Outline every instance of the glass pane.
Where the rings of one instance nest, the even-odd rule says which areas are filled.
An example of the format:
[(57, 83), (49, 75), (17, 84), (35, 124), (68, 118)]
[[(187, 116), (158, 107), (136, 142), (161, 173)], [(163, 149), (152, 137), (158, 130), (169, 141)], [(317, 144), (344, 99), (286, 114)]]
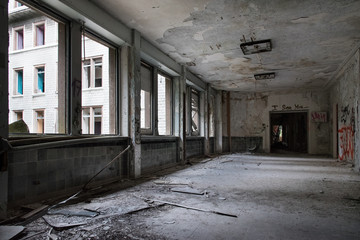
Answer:
[[(8, 15), (11, 20), (8, 25), (9, 33), (9, 50), (8, 55), (9, 63), (9, 67), (12, 71), (8, 78), (9, 92), (9, 113), (16, 111), (23, 111), (22, 118), (30, 133), (65, 133), (66, 114), (65, 113), (65, 94), (66, 90), (65, 83), (66, 50), (65, 25), (56, 21), (33, 8), (31, 9), (25, 5), (18, 4), (14, 4), (14, 1), (9, 1)], [(15, 122), (20, 117), (15, 114), (9, 114), (9, 124)], [(42, 109), (42, 119), (38, 117), (36, 109)], [(38, 44), (47, 45), (46, 48), (33, 48)], [(45, 43), (45, 24), (48, 37), (49, 37)], [(21, 5), (21, 10), (15, 8)], [(15, 51), (22, 49), (26, 51)], [(45, 71), (51, 73), (46, 75)], [(37, 93), (46, 93), (44, 94), (35, 94)]]
[(191, 131), (191, 135), (199, 135), (199, 95), (197, 91), (193, 89), (192, 88), (191, 99), (191, 127), (192, 125)]
[(94, 122), (94, 134), (98, 134), (97, 135), (101, 134), (102, 118), (100, 117), (95, 117)]
[(152, 114), (151, 110), (152, 94), (151, 95), (152, 89), (152, 72), (151, 68), (144, 65), (142, 65), (141, 68), (141, 101), (140, 124), (141, 128), (146, 129), (151, 129), (151, 118)]
[(214, 137), (215, 133), (215, 116), (214, 111), (215, 101), (214, 96), (210, 96), (209, 109), (209, 137)]
[(44, 25), (40, 25), (36, 26), (36, 46), (39, 46), (44, 45), (45, 41), (45, 30)]
[[(83, 69), (82, 80), (83, 84), (82, 89), (82, 107), (92, 108), (90, 124), (91, 128), (88, 134), (115, 134), (116, 100), (115, 93), (116, 95), (116, 60), (115, 49), (103, 44), (101, 41), (92, 36), (85, 34), (82, 38), (82, 58), (87, 60), (83, 62)], [(85, 133), (84, 128), (82, 133)]]
[(158, 96), (157, 94), (158, 100), (158, 129), (159, 135), (171, 135), (171, 119), (172, 115), (171, 108), (171, 79), (158, 74)]
[(151, 96), (150, 92), (147, 92), (143, 90), (141, 90), (141, 128), (147, 129), (151, 129)]

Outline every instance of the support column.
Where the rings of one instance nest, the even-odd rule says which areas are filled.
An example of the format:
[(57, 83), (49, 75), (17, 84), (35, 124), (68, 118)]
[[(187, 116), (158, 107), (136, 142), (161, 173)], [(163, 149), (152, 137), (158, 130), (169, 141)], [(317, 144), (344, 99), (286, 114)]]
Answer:
[(140, 118), (141, 108), (140, 104), (141, 82), (141, 64), (140, 49), (141, 37), (139, 32), (133, 29), (132, 34), (132, 47), (130, 48), (128, 66), (129, 66), (130, 100), (130, 107), (129, 111), (130, 123), (130, 134), (132, 145), (132, 150), (130, 156), (130, 177), (137, 178), (141, 176), (141, 137)]
[(218, 153), (222, 153), (222, 110), (222, 91), (216, 91), (215, 104), (215, 127), (216, 125), (215, 134), (215, 152)]
[[(8, 73), (8, 10), (8, 0), (0, 0), (0, 61), (0, 103), (1, 101), (0, 110), (0, 145), (2, 148), (2, 138), (8, 139)], [(7, 157), (7, 152), (2, 152), (4, 153), (0, 153), (0, 219), (6, 218), (7, 211), (8, 189), (8, 180)], [(3, 148), (0, 151), (1, 152)]]
[(81, 135), (81, 122), (82, 104), (81, 100), (82, 86), (81, 80), (82, 74), (81, 37), (82, 32), (81, 25), (76, 22), (72, 22), (70, 28), (71, 33), (70, 34), (70, 60), (69, 58), (70, 64), (70, 92), (69, 96), (70, 108), (70, 124), (71, 130), (70, 128), (71, 135), (76, 136)]
[(185, 165), (186, 157), (186, 110), (187, 112), (186, 103), (186, 70), (185, 66), (182, 66), (181, 77), (180, 75), (179, 82), (179, 97), (180, 97), (179, 101), (180, 105), (180, 111), (179, 131), (180, 129), (179, 136), (179, 154), (180, 162)]
[(210, 154), (209, 143), (209, 103), (210, 87), (208, 83), (205, 91), (204, 94), (204, 153), (205, 155), (209, 155)]
[(120, 103), (121, 111), (119, 111), (120, 127), (120, 134), (121, 136), (130, 137), (130, 123), (131, 118), (129, 118), (130, 114), (129, 110), (130, 102), (129, 96), (130, 84), (129, 80), (130, 76), (129, 71), (130, 70), (128, 61), (130, 60), (129, 53), (130, 55), (131, 48), (127, 46), (123, 46), (121, 50), (120, 69), (121, 69), (120, 74), (120, 87), (118, 91), (120, 92)]
[(227, 111), (226, 109), (227, 117), (226, 115), (227, 123), (227, 133), (229, 148), (228, 146), (228, 150), (231, 154), (232, 149), (231, 146), (231, 118), (230, 101), (230, 92), (227, 92)]

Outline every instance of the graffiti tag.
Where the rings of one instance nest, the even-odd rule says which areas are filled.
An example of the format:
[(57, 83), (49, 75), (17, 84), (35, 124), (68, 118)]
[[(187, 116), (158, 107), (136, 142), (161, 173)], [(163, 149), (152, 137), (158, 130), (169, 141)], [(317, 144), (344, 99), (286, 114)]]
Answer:
[(348, 117), (350, 114), (350, 112), (349, 105), (348, 105), (344, 107), (341, 107), (341, 118), (340, 118), (342, 123), (345, 124), (346, 124)]
[(312, 112), (311, 114), (311, 118), (313, 122), (327, 122), (327, 113), (325, 112)]
[(339, 142), (340, 146), (339, 151), (339, 159), (342, 160), (349, 159), (353, 160), (354, 158), (354, 132), (352, 126), (344, 126), (344, 127), (338, 130), (339, 134)]

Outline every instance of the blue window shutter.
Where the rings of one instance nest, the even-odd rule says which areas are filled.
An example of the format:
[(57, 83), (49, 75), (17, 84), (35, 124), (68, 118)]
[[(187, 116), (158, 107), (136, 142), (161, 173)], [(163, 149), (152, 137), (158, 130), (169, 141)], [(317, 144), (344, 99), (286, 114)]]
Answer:
[(17, 72), (18, 78), (18, 92), (19, 94), (23, 94), (23, 71), (19, 71)]

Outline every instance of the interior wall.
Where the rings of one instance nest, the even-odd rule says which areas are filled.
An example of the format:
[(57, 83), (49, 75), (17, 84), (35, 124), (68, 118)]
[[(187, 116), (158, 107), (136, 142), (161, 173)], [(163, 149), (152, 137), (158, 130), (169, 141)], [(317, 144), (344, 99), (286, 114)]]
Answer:
[[(358, 49), (349, 59), (340, 70), (337, 76), (334, 84), (331, 89), (331, 97), (330, 102), (332, 106), (337, 106), (337, 110), (331, 117), (336, 121), (337, 118), (337, 129), (333, 129), (335, 137), (334, 143), (337, 139), (338, 155), (339, 160), (351, 162), (355, 164), (355, 168), (360, 172), (360, 151), (359, 147), (360, 141), (360, 135), (359, 131), (360, 125), (359, 113), (360, 79), (360, 54)], [(337, 117), (334, 115), (337, 114)]]
[[(230, 120), (232, 137), (262, 137), (262, 147), (265, 152), (270, 152), (270, 112), (297, 112), (304, 111), (308, 112), (308, 153), (313, 154), (330, 154), (331, 150), (329, 129), (330, 125), (329, 121), (322, 123), (317, 123), (311, 120), (311, 113), (316, 112), (326, 112), (328, 116), (330, 110), (329, 103), (329, 96), (327, 92), (311, 91), (290, 93), (289, 92), (281, 93), (263, 93), (245, 94), (237, 92), (231, 92), (230, 99), (230, 104), (231, 118)], [(226, 128), (226, 121), (223, 121), (223, 128)], [(223, 136), (227, 136), (226, 131)], [(222, 118), (226, 119), (226, 115)]]

